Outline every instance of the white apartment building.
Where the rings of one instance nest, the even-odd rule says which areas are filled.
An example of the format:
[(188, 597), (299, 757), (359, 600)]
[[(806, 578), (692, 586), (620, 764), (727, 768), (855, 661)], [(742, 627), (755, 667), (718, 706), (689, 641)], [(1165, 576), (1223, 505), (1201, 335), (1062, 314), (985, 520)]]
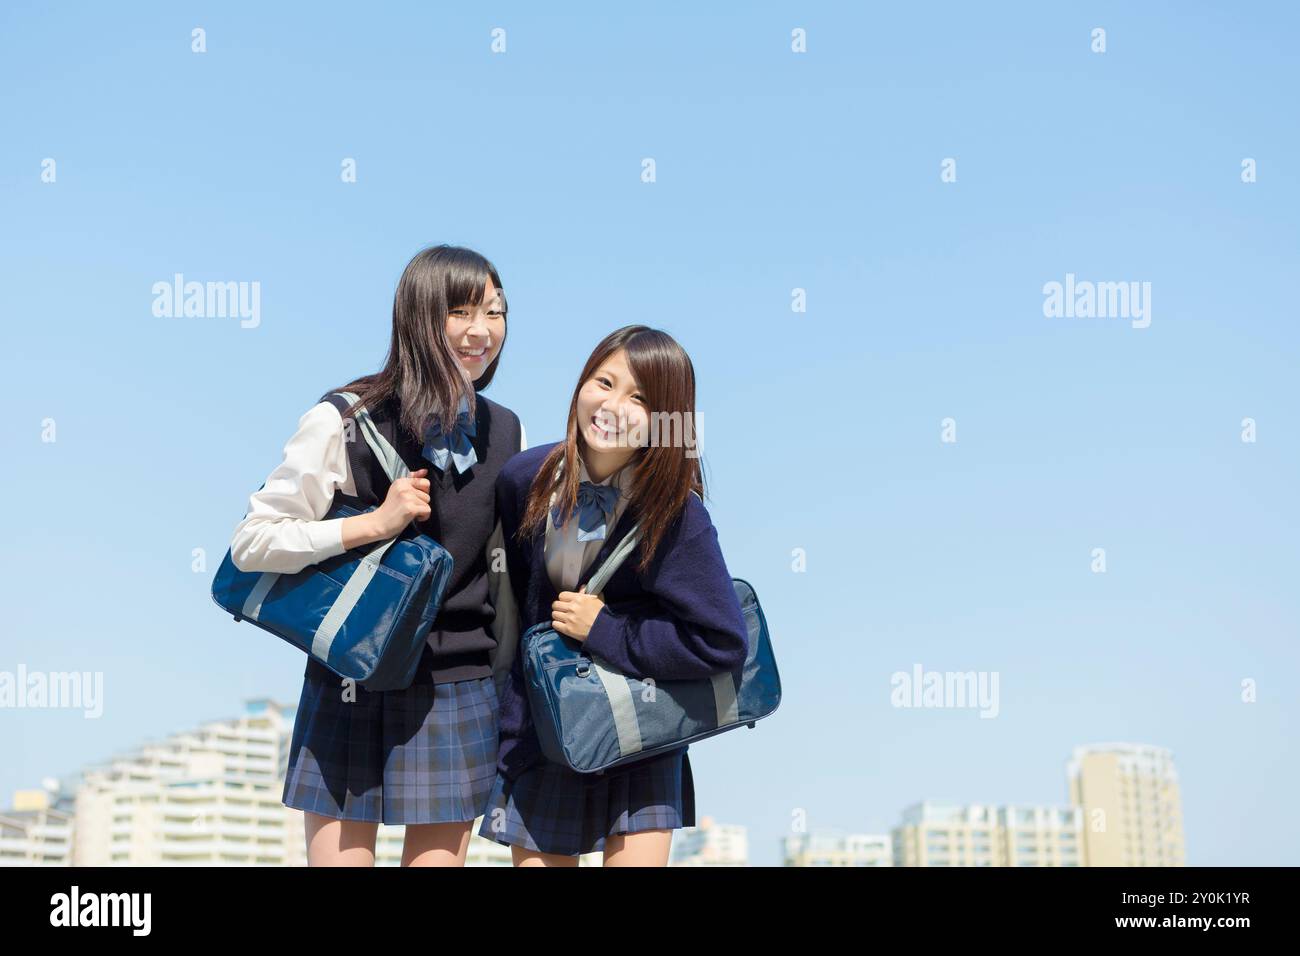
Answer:
[(900, 824), (892, 832), (894, 863), (899, 866), (1085, 866), (1083, 851), (1083, 814), (1074, 807), (964, 805), (924, 801), (906, 808)]
[(783, 842), (784, 867), (886, 867), (894, 865), (890, 836), (881, 834), (861, 834), (839, 835), (823, 833), (806, 833), (787, 836)]
[(747, 830), (743, 826), (718, 824), (710, 816), (702, 817), (698, 826), (674, 830), (669, 866), (723, 866), (742, 867), (748, 865), (748, 851)]
[(1180, 789), (1171, 751), (1164, 748), (1133, 743), (1105, 743), (1076, 747), (1066, 767), (1070, 799), (1084, 817), (1085, 850), (1089, 866), (1185, 866), (1185, 848)]
[(56, 784), (52, 783), (47, 789), (15, 792), (12, 810), (0, 812), (0, 866), (65, 866), (71, 864), (73, 816), (69, 801), (60, 799)]
[(76, 795), (73, 865), (293, 865), (305, 861), (301, 815), (282, 806), (280, 800), (293, 714), (269, 699), (248, 700), (243, 714), (233, 719), (212, 721), (197, 728), (144, 744), (137, 750), (85, 771)]
[[(208, 722), (195, 730), (177, 733), (85, 771), (76, 795), (71, 860), (74, 865), (233, 865), (297, 866), (306, 864), (304, 814), (281, 803), (295, 708), (264, 699), (252, 699), (238, 718)], [(380, 825), (376, 842), (376, 865), (400, 865), (405, 827)], [(466, 865), (510, 865), (510, 849), (475, 836), (471, 841)]]

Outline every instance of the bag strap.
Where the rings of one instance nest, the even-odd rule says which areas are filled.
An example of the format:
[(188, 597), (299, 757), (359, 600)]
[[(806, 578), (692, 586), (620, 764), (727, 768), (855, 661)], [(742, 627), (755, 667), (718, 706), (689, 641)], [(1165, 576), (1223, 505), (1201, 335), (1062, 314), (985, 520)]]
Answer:
[[(604, 586), (635, 548), (643, 535), (639, 521), (627, 534), (609, 555), (606, 560), (588, 581), (585, 587), (585, 593), (592, 594), (599, 594)], [(692, 493), (703, 502), (702, 497), (692, 489)]]
[[(387, 551), (400, 536), (399, 534), (375, 543), (363, 557), (318, 626), (313, 638), (311, 653), (320, 659), (326, 659), (339, 630), (375, 575)], [(373, 419), (365, 408), (361, 407), (353, 411), (353, 417), (372, 452), (379, 462), (390, 482), (409, 475), (410, 471), (395, 449), (379, 431)], [(243, 617), (257, 621), (264, 598), (280, 576), (279, 572), (263, 572), (242, 608)], [(355, 404), (360, 396), (350, 392), (338, 392), (350, 405)]]
[[(365, 407), (361, 406), (353, 412), (353, 417), (361, 431), (363, 436), (391, 483), (400, 478), (409, 476), (410, 470), (391, 443), (380, 433), (373, 419)], [(359, 398), (357, 394), (349, 392), (337, 392), (343, 398), (351, 405), (355, 404)]]
[[(400, 536), (400, 534), (376, 543), (361, 560), (322, 620), (313, 636), (311, 654), (323, 660), (327, 658), (338, 632), (374, 577), (387, 551)], [(362, 406), (353, 412), (353, 417), (367, 443), (391, 482), (409, 475), (410, 471), (394, 448), (380, 432), (367, 410)], [(337, 393), (352, 405), (359, 399), (354, 392)]]
[(592, 576), (585, 585), (585, 594), (599, 594), (609, 579), (618, 569), (635, 548), (641, 537), (641, 528), (639, 522), (628, 533), (610, 554), (602, 565)]
[[(627, 757), (644, 749), (632, 688), (627, 677), (594, 655), (591, 658), (593, 668), (606, 693), (612, 713), (620, 756)], [(739, 722), (739, 712), (735, 679), (730, 671), (711, 675), (709, 680), (714, 700), (717, 727), (726, 727)], [(614, 572), (632, 551), (640, 537), (639, 522), (620, 543), (588, 583), (587, 593), (598, 593)], [(704, 501), (693, 489), (692, 494)]]

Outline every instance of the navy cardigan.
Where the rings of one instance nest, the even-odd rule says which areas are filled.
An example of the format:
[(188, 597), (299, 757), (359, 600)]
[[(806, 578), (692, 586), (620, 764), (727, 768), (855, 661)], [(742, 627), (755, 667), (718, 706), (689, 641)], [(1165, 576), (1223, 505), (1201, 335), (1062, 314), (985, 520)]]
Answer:
[[(661, 680), (699, 678), (741, 668), (747, 655), (747, 626), (707, 510), (697, 496), (691, 495), (679, 517), (668, 527), (644, 576), (636, 571), (645, 543), (640, 542), (602, 589), (606, 605), (600, 611), (583, 646), (628, 676)], [(559, 598), (544, 565), (544, 526), (521, 544), (516, 538), (529, 488), (545, 457), (559, 444), (553, 442), (528, 449), (513, 456), (500, 470), (495, 491), (502, 524), (508, 569), (518, 608), (520, 635), (537, 623), (551, 620), (552, 603)], [(511, 780), (523, 769), (545, 761), (533, 729), (523, 674), (523, 646), (518, 647), (508, 679), (501, 685), (499, 770)], [(635, 522), (634, 506), (627, 507), (597, 555), (580, 576), (575, 591), (589, 579)]]

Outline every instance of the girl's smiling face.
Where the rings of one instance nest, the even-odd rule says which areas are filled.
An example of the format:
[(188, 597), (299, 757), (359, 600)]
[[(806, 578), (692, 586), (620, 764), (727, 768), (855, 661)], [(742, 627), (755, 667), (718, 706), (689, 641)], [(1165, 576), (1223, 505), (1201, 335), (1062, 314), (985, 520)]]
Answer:
[(446, 335), (461, 365), (471, 382), (479, 378), (500, 352), (504, 338), (506, 321), (500, 294), (488, 277), (479, 305), (463, 304), (448, 309)]
[(633, 377), (627, 363), (625, 350), (621, 349), (611, 354), (581, 388), (577, 403), (578, 424), (581, 436), (594, 451), (609, 451), (637, 447), (645, 442), (648, 431), (649, 410), (646, 405), (644, 395)]

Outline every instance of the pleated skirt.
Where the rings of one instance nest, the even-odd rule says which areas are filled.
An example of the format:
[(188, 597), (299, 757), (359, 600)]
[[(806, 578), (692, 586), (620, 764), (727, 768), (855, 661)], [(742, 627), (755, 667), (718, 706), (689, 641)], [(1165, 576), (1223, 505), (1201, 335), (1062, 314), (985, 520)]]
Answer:
[[(337, 819), (404, 824), (472, 821), (484, 812), (495, 780), (498, 745), (498, 698), (492, 677), (433, 685), (426, 675), (404, 690), (369, 692), (357, 685), (352, 691), (356, 701), (344, 701), (342, 679), (309, 658), (292, 737), (282, 802), (287, 806)], [(425, 675), (428, 651), (419, 672)]]
[(693, 781), (686, 749), (598, 774), (579, 774), (549, 760), (520, 772), (513, 782), (498, 771), (478, 834), (499, 843), (551, 854), (576, 855), (604, 850), (606, 837), (655, 829), (674, 829), (695, 825)]

